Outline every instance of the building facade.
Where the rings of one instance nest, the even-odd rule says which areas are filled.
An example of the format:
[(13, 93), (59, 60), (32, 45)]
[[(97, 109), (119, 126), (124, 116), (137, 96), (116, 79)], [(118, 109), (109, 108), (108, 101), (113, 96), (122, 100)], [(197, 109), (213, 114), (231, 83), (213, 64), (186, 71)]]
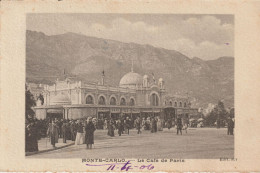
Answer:
[(197, 109), (192, 108), (187, 97), (173, 96), (168, 95), (165, 89), (165, 81), (161, 78), (157, 81), (147, 75), (142, 76), (139, 74), (134, 72), (132, 67), (131, 71), (123, 76), (120, 81), (119, 86), (115, 87), (106, 85), (104, 72), (100, 84), (88, 84), (68, 78), (64, 80), (56, 80), (55, 85), (45, 85), (42, 94), (44, 97), (44, 101), (43, 105), (39, 104), (35, 107), (36, 117), (40, 119), (51, 118), (79, 119), (91, 116), (99, 119), (112, 118), (116, 119), (122, 116), (127, 116), (135, 118), (137, 116), (145, 117), (154, 116), (159, 116), (165, 119), (172, 118), (176, 118), (178, 114), (187, 117), (191, 114), (197, 113)]

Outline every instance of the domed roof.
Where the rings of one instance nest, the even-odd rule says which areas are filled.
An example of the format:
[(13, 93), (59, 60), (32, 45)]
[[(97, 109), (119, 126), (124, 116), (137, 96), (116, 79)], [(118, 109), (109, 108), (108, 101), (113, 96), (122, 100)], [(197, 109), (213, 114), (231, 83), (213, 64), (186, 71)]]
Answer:
[(53, 105), (60, 105), (71, 104), (70, 98), (69, 98), (67, 94), (61, 93), (59, 93), (51, 99), (50, 104)]
[(139, 74), (132, 71), (128, 73), (123, 76), (120, 81), (119, 86), (122, 87), (129, 87), (138, 85), (142, 84), (143, 77)]
[(148, 78), (148, 75), (144, 75), (143, 78), (146, 79)]
[(160, 83), (162, 80), (163, 82), (163, 78), (159, 78)]

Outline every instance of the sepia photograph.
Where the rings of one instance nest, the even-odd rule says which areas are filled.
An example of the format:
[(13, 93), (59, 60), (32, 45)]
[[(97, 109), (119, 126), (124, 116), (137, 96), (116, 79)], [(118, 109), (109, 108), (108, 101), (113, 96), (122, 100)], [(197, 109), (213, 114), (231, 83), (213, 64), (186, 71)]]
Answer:
[(26, 13), (26, 53), (25, 116), (25, 159), (31, 159), (100, 158), (173, 159), (209, 159), (234, 158), (235, 113), (234, 96), (234, 15), (224, 14), (139, 14), (129, 13), (125, 14), (105, 13)]

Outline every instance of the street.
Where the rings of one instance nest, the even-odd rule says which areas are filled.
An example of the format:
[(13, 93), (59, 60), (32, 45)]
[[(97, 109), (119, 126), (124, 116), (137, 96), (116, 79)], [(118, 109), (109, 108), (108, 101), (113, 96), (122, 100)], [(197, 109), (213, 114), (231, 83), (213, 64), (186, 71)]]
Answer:
[(109, 137), (106, 130), (95, 130), (95, 142), (93, 150), (86, 150), (86, 146), (85, 144), (77, 146), (73, 145), (68, 147), (48, 152), (36, 154), (26, 158), (99, 158), (169, 158), (194, 159), (217, 159), (225, 157), (230, 158), (234, 158), (234, 136), (228, 136), (226, 128), (219, 129), (213, 128), (189, 128), (187, 134), (184, 130), (182, 136), (176, 134), (176, 129), (170, 129), (172, 130), (165, 129), (156, 133), (152, 133), (149, 131), (143, 131), (142, 134), (137, 135), (137, 129), (130, 130), (130, 135), (124, 134), (122, 136), (118, 136), (117, 131), (115, 131), (115, 137)]

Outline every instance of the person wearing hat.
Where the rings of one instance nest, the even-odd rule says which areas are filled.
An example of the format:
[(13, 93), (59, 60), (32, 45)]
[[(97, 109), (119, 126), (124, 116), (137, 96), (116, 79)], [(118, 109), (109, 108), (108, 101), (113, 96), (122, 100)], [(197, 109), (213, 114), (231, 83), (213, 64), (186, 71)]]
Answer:
[(47, 136), (49, 136), (51, 141), (51, 145), (52, 145), (54, 149), (55, 147), (55, 143), (58, 143), (58, 127), (53, 119), (49, 125), (47, 132)]
[(135, 121), (135, 126), (137, 130), (137, 134), (141, 134), (142, 123), (140, 118), (139, 115)]
[(68, 124), (66, 120), (63, 120), (62, 129), (62, 130), (63, 143), (66, 143), (67, 138), (68, 134)]
[(125, 130), (128, 135), (129, 135), (129, 131), (131, 126), (131, 122), (129, 118), (130, 117), (126, 117), (125, 124), (126, 130)]
[(124, 129), (124, 125), (122, 120), (120, 118), (117, 123), (117, 127), (119, 136), (121, 136), (122, 133)]
[(85, 141), (87, 149), (92, 149), (92, 144), (94, 144), (94, 132), (96, 129), (92, 121), (92, 118), (90, 117), (88, 117), (87, 122), (85, 126)]
[(180, 115), (177, 119), (177, 136), (179, 133), (179, 131), (182, 136), (182, 127), (183, 129), (182, 119), (180, 117)]
[(227, 120), (228, 126), (227, 136), (228, 135), (233, 135), (234, 127), (234, 121), (230, 118), (232, 117), (228, 117), (228, 122)]

